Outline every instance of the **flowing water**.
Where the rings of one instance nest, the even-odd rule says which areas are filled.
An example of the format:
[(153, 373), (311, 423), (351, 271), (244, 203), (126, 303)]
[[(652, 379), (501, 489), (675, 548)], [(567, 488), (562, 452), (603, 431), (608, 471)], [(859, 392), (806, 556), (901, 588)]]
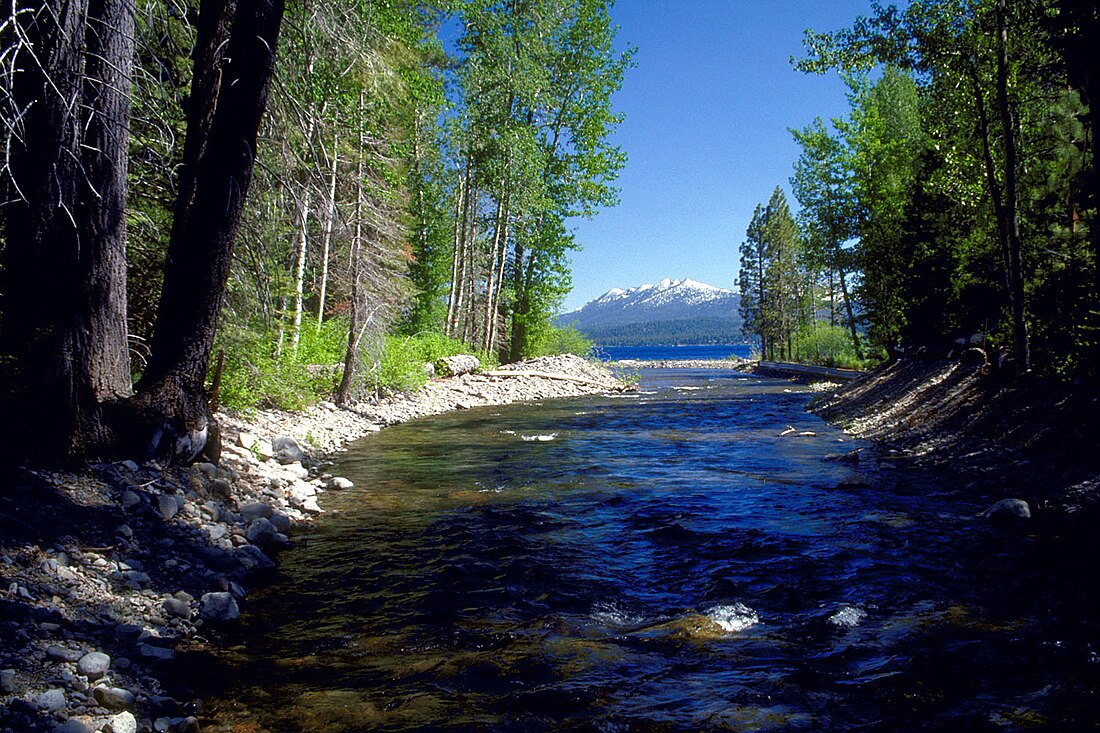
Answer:
[(803, 411), (811, 395), (787, 383), (721, 371), (645, 372), (639, 393), (458, 412), (397, 426), (362, 440), (335, 468), (358, 488), (326, 496), (327, 515), (281, 557), (281, 581), (250, 597), (234, 648), (200, 664), (217, 731), (736, 731), (1074, 730), (1097, 725), (1100, 670), (1091, 565), (1063, 541), (992, 528), (975, 516), (985, 506), (957, 489), (956, 479), (823, 460), (863, 445)]

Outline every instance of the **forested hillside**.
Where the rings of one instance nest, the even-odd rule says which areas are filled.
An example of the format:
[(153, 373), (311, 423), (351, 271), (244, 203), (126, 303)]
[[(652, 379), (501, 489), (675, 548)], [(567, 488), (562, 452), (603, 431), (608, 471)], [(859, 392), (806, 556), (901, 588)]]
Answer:
[(840, 72), (849, 85), (851, 113), (843, 119), (818, 120), (791, 132), (801, 149), (790, 184), (801, 210), (794, 216), (781, 187), (756, 212), (740, 247), (742, 307), (746, 333), (758, 340), (769, 357), (857, 362), (882, 358), (913, 346), (943, 354), (959, 340), (986, 347), (996, 362), (1021, 374), (1030, 370), (1066, 377), (1094, 376), (1100, 366), (1100, 227), (1096, 226), (1097, 185), (1091, 87), (1096, 75), (1095, 42), (1100, 37), (1097, 4), (1078, 0), (914, 0), (903, 8), (877, 3), (847, 30), (806, 33), (806, 55), (794, 64), (808, 73)]
[(613, 183), (626, 158), (608, 139), (619, 121), (611, 102), (632, 57), (615, 49), (608, 0), (457, 1), (231, 2), (227, 0), (16, 0), (3, 11), (0, 107), (5, 141), (0, 272), (0, 407), (9, 447), (19, 456), (76, 457), (121, 451), (191, 458), (212, 441), (211, 403), (292, 405), (334, 392), (341, 403), (380, 388), (415, 384), (422, 359), (469, 348), (503, 360), (537, 355), (559, 341), (550, 319), (570, 285), (566, 253), (575, 246), (567, 222), (615, 202)]

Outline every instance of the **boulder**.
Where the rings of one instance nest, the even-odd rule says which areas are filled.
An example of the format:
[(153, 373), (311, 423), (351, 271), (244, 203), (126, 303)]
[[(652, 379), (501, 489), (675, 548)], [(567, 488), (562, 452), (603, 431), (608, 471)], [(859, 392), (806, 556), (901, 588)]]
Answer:
[(275, 564), (260, 548), (253, 545), (244, 545), (236, 549), (236, 556), (240, 565), (250, 571), (261, 571), (273, 569)]
[(240, 505), (239, 510), (242, 516), (246, 521), (250, 522), (260, 518), (269, 518), (273, 515), (273, 510), (271, 506), (264, 502), (248, 502)]
[(350, 480), (344, 477), (336, 476), (331, 479), (329, 483), (329, 488), (339, 490), (345, 490), (354, 487), (354, 483)]
[(133, 714), (128, 711), (124, 711), (110, 718), (103, 731), (112, 733), (137, 733), (138, 727), (137, 721)]
[(40, 710), (44, 710), (51, 713), (59, 711), (65, 708), (66, 704), (66, 698), (63, 690), (59, 688), (51, 688), (37, 695), (35, 702)]
[(308, 456), (302, 450), (294, 439), (286, 436), (280, 436), (275, 438), (271, 442), (276, 460), (283, 464), (298, 462), (303, 464), (308, 461)]
[(135, 700), (134, 694), (127, 689), (115, 687), (99, 686), (92, 689), (92, 695), (96, 702), (103, 707), (110, 709), (119, 710), (132, 706)]
[(165, 613), (169, 616), (189, 620), (192, 614), (190, 604), (182, 600), (172, 597), (167, 597), (162, 603), (162, 607)]
[(983, 516), (995, 522), (1013, 522), (1026, 520), (1031, 518), (1031, 513), (1029, 505), (1026, 501), (1015, 498), (1006, 498), (995, 503), (983, 512)]
[(228, 622), (239, 618), (239, 608), (232, 594), (227, 592), (211, 592), (203, 595), (201, 599), (202, 604), (201, 615), (204, 620), (214, 622)]
[(238, 437), (238, 442), (240, 446), (252, 452), (259, 460), (266, 460), (274, 458), (274, 449), (271, 443), (265, 439), (250, 433), (245, 432), (241, 432)]
[(460, 376), (466, 374), (472, 373), (480, 368), (480, 360), (475, 355), (458, 355), (438, 359), (435, 363), (436, 372), (441, 376), (446, 377)]
[(249, 542), (254, 544), (261, 545), (269, 544), (275, 541), (278, 531), (274, 524), (268, 519), (260, 517), (254, 520), (249, 524), (246, 530), (245, 535)]

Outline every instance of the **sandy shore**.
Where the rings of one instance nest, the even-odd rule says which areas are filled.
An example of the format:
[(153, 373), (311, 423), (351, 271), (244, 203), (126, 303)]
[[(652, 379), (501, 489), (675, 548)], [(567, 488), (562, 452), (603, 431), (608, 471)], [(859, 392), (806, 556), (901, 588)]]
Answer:
[(569, 356), (542, 358), (484, 373), (434, 380), (418, 392), (344, 410), (326, 402), (298, 414), (263, 410), (247, 416), (221, 415), (223, 449), (220, 463), (178, 467), (129, 461), (94, 464), (79, 472), (10, 467), (0, 477), (0, 732), (120, 733), (198, 731), (202, 724), (202, 701), (183, 698), (163, 681), (179, 650), (217, 643), (220, 629), (235, 622), (250, 588), (275, 568), (278, 552), (292, 542), (294, 527), (322, 514), (323, 492), (351, 488), (350, 481), (323, 472), (320, 457), (342, 449), (351, 441), (389, 425), (455, 409), (628, 390), (606, 367)]

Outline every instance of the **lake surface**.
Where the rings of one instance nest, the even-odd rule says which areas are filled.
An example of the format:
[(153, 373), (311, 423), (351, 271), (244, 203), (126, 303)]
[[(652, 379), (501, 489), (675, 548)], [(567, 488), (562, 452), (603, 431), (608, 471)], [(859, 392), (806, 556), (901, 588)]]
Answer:
[(754, 348), (747, 344), (730, 344), (728, 345), (677, 345), (655, 346), (602, 346), (596, 348), (596, 355), (602, 360), (634, 360), (651, 361), (674, 360), (708, 360), (736, 358), (750, 358)]
[(1100, 672), (1093, 559), (1066, 541), (993, 528), (976, 516), (988, 502), (966, 495), (959, 479), (824, 459), (863, 446), (804, 411), (810, 394), (789, 383), (725, 371), (644, 370), (639, 393), (464, 411), (396, 426), (362, 440), (335, 468), (358, 488), (325, 496), (328, 514), (282, 555), (282, 581), (250, 597), (233, 648), (216, 658), (202, 657), (199, 689), (220, 731), (864, 731), (1081, 730), (1100, 724)]

